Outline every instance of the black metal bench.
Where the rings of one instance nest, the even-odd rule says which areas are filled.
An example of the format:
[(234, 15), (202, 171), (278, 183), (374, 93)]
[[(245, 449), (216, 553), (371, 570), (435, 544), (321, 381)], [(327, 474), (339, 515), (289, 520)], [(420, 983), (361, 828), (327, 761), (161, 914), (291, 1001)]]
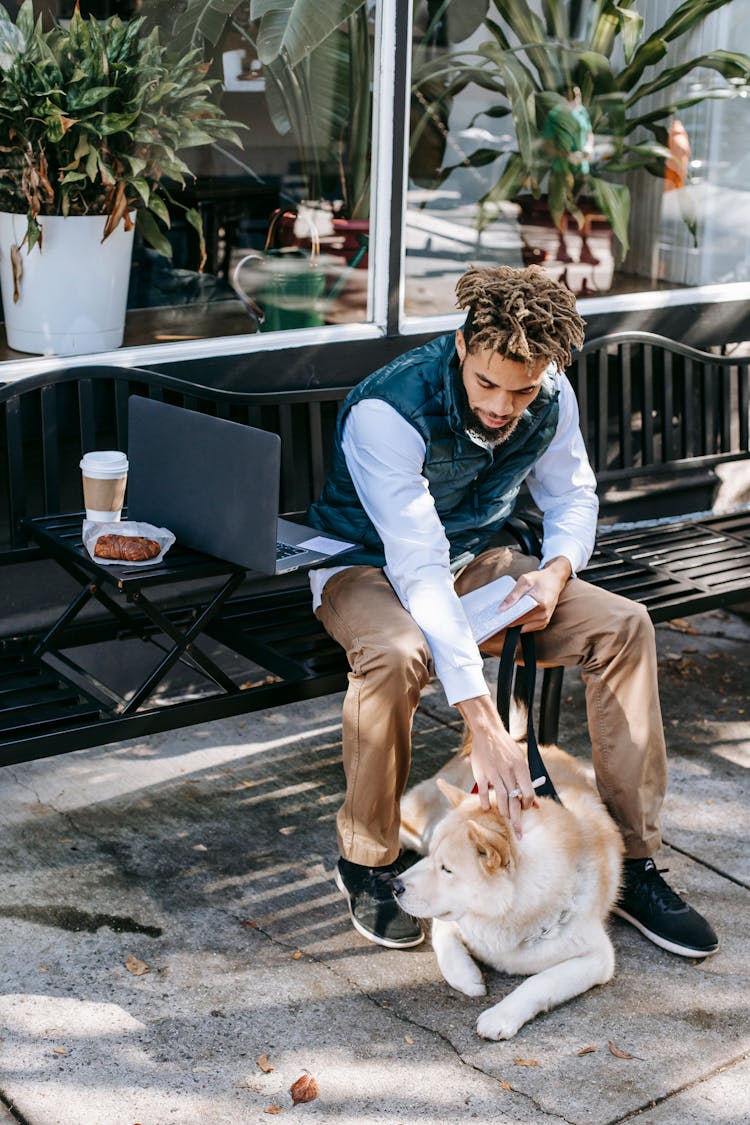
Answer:
[[(79, 461), (82, 449), (127, 447), (127, 401), (131, 394), (145, 395), (278, 432), (282, 439), (282, 510), (302, 513), (323, 484), (338, 406), (348, 387), (248, 393), (209, 388), (143, 369), (76, 367), (0, 387), (0, 764), (8, 764), (328, 694), (346, 687), (346, 658), (312, 617), (307, 577), (247, 580), (210, 630), (225, 653), (251, 666), (238, 691), (197, 695), (192, 684), (155, 697), (135, 712), (112, 715), (59, 668), (52, 668), (33, 652), (56, 616), (48, 561), (26, 535), (25, 520), (59, 512), (75, 512), (81, 505)], [(684, 516), (680, 522), (628, 529), (603, 526), (586, 578), (644, 603), (655, 620), (740, 601), (750, 593), (750, 514), (708, 516), (718, 465), (748, 457), (748, 359), (708, 355), (649, 334), (623, 334), (588, 342), (569, 373), (579, 399), (583, 431), (600, 483), (604, 518)], [(66, 641), (76, 651), (94, 645), (96, 654), (113, 654), (132, 638), (95, 613), (79, 618)], [(545, 673), (540, 734), (546, 739), (554, 738), (562, 672), (556, 669)], [(205, 602), (187, 600), (183, 590), (166, 588), (162, 608), (166, 620), (184, 626), (199, 615)], [(158, 628), (147, 618), (138, 623), (138, 636), (159, 645)], [(511, 529), (523, 546), (534, 548), (525, 523), (515, 520)]]
[[(581, 578), (644, 604), (655, 623), (711, 609), (736, 605), (750, 598), (750, 506), (718, 515), (711, 508), (718, 483), (715, 468), (750, 457), (750, 358), (708, 354), (648, 333), (620, 333), (586, 343), (568, 374), (578, 399), (582, 431), (597, 478), (602, 510), (595, 551)], [(543, 677), (539, 735), (542, 742), (557, 742), (563, 669), (547, 669)], [(527, 512), (526, 550), (537, 554), (539, 522)]]
[[(7, 764), (165, 730), (335, 692), (346, 686), (346, 657), (312, 615), (309, 587), (305, 575), (277, 579), (248, 578), (207, 633), (236, 660), (242, 659), (240, 690), (198, 694), (193, 683), (156, 695), (138, 710), (129, 712), (127, 704), (115, 714), (60, 664), (51, 665), (35, 652), (60, 608), (47, 603), (38, 608), (34, 601), (45, 599), (49, 583), (58, 578), (28, 534), (28, 520), (60, 512), (75, 512), (81, 508), (80, 451), (96, 448), (127, 448), (127, 405), (130, 394), (139, 394), (278, 432), (282, 438), (281, 504), (286, 513), (303, 512), (322, 486), (325, 470), (324, 451), (330, 447), (338, 407), (348, 388), (246, 394), (203, 387), (141, 369), (83, 367), (31, 378), (0, 389), (0, 446), (4, 452), (0, 478), (0, 598), (7, 598), (0, 627), (0, 764)], [(158, 661), (161, 632), (146, 615), (135, 619), (132, 635), (101, 613), (82, 614), (64, 636), (66, 647), (79, 653), (94, 645), (96, 655), (121, 647), (120, 641), (151, 641)], [(160, 605), (166, 620), (183, 630), (203, 611), (181, 588), (176, 574), (173, 588), (167, 586)], [(207, 578), (205, 598), (214, 593)]]

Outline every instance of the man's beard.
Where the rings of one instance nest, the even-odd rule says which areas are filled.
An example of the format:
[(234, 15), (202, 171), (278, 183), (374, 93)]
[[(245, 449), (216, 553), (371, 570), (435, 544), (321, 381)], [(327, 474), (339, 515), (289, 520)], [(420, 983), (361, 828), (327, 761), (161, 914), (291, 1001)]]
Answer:
[(508, 423), (500, 427), (489, 427), (484, 424), (476, 412), (471, 409), (467, 399), (465, 399), (463, 413), (463, 424), (466, 431), (469, 435), (479, 438), (481, 441), (493, 444), (500, 444), (509, 438), (517, 427), (520, 420), (520, 415), (511, 419)]

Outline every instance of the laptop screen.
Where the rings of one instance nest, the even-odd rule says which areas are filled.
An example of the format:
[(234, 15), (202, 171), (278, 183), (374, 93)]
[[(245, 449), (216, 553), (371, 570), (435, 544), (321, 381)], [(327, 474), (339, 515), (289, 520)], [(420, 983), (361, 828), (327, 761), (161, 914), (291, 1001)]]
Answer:
[(128, 484), (128, 519), (168, 527), (183, 545), (263, 573), (273, 573), (275, 568), (281, 449), (280, 438), (272, 433), (138, 396), (129, 399)]

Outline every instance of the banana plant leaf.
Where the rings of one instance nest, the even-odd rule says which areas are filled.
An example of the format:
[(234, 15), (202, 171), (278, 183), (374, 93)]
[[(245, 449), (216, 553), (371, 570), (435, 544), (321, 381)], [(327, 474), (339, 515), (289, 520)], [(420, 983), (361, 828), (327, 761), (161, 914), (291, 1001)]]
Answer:
[(261, 63), (268, 64), (282, 56), (290, 66), (294, 67), (328, 39), (330, 35), (356, 11), (365, 4), (366, 0), (250, 0), (250, 14), (252, 19), (262, 21), (257, 43)]

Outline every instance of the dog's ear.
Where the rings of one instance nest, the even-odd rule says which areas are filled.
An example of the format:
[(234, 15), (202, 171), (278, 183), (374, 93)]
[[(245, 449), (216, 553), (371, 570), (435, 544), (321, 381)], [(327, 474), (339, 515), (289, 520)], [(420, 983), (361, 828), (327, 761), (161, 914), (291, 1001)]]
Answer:
[(437, 786), (452, 806), (457, 808), (467, 796), (467, 792), (447, 781), (439, 776), (436, 780)]
[(512, 858), (511, 844), (507, 833), (499, 822), (493, 827), (471, 818), (468, 822), (468, 832), (469, 840), (476, 848), (480, 861), (487, 871), (491, 872), (510, 865)]

